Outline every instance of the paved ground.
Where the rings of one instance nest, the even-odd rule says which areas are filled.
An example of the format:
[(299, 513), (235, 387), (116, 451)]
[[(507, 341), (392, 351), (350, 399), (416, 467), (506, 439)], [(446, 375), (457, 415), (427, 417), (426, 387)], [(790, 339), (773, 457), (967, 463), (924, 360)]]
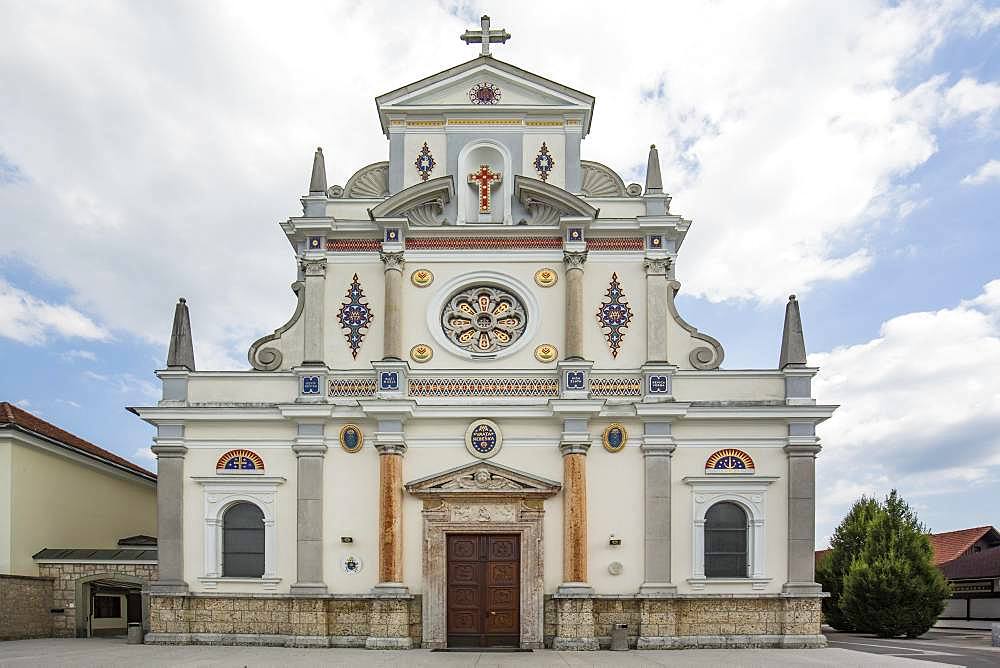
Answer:
[(297, 666), (402, 666), (406, 668), (433, 666), (492, 668), (496, 667), (585, 666), (631, 666), (712, 667), (725, 666), (763, 668), (794, 666), (845, 668), (872, 666), (915, 668), (939, 664), (836, 648), (813, 650), (696, 650), (608, 652), (563, 652), (543, 651), (507, 654), (485, 653), (434, 653), (424, 650), (399, 652), (340, 649), (300, 649), (233, 647), (155, 646), (129, 646), (121, 639), (49, 639), (0, 642), (0, 667), (68, 666), (81, 667), (139, 666), (144, 667), (202, 666), (209, 667), (278, 666), (282, 668)]
[(826, 630), (826, 635), (831, 647), (876, 654), (883, 658), (888, 656), (918, 659), (937, 663), (967, 666), (1000, 666), (1000, 648), (991, 647), (991, 632), (972, 630), (957, 630), (953, 631), (933, 630), (917, 639), (910, 640), (904, 639), (884, 640), (868, 635), (849, 634)]

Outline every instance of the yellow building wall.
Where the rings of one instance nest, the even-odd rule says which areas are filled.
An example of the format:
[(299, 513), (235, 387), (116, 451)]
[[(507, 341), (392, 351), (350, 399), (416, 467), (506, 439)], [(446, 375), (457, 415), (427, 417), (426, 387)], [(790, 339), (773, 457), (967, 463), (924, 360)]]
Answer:
[(14, 441), (10, 454), (11, 488), (10, 538), (11, 574), (39, 575), (31, 555), (44, 548), (114, 548), (120, 538), (137, 534), (156, 535), (156, 487), (152, 483), (128, 479), (40, 448)]

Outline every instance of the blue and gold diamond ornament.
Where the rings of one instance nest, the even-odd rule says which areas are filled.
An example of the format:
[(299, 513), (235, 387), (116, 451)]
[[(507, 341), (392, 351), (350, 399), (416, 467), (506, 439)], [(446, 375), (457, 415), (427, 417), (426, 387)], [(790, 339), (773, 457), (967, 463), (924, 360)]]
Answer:
[(427, 181), (436, 165), (436, 162), (427, 143), (425, 141), (419, 152), (414, 164), (422, 180)]
[(543, 142), (539, 151), (534, 160), (534, 167), (541, 181), (545, 182), (555, 165), (555, 161), (550, 154), (545, 142)]
[(613, 273), (609, 287), (606, 292), (606, 300), (598, 307), (597, 316), (600, 327), (607, 330), (605, 336), (613, 358), (616, 358), (621, 346), (625, 332), (634, 316), (617, 277), (617, 273)]
[(363, 290), (360, 284), (358, 275), (354, 274), (353, 279), (337, 316), (342, 329), (348, 330), (344, 333), (353, 357), (356, 359), (368, 327), (374, 318), (373, 312), (367, 303)]

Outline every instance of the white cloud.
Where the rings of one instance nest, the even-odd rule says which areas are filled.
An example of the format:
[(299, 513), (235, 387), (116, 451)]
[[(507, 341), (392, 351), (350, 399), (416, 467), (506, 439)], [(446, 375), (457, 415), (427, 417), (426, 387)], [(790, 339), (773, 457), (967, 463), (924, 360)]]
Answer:
[(3, 316), (0, 320), (0, 335), (25, 344), (34, 345), (44, 344), (51, 335), (56, 335), (69, 338), (80, 338), (94, 340), (106, 340), (111, 337), (108, 332), (76, 309), (67, 305), (53, 305), (9, 284), (0, 277), (0, 312)]
[(140, 460), (146, 460), (152, 462), (156, 462), (156, 456), (149, 447), (145, 447), (137, 449), (133, 454), (133, 457)]
[(951, 308), (930, 312), (913, 312), (883, 322), (879, 337), (864, 343), (834, 349), (827, 353), (810, 355), (810, 363), (822, 367), (814, 387), (818, 402), (842, 404), (833, 417), (819, 428), (825, 445), (818, 471), (818, 512), (819, 536), (827, 535), (853, 500), (862, 493), (883, 493), (892, 487), (899, 488), (905, 497), (918, 500), (997, 483), (1000, 478), (1000, 387), (995, 376), (1000, 366), (1000, 279), (987, 283), (981, 295)]
[[(371, 98), (476, 55), (456, 37), (487, 8), (478, 3), (434, 4), (374, 1), (365, 3), (263, 3), (159, 4), (154, 6), (6, 3), (0, 11), (0, 77), (19, 93), (0, 97), (0, 151), (20, 178), (0, 184), (0, 217), (17, 225), (4, 250), (75, 290), (73, 303), (107, 324), (165, 347), (175, 298), (184, 294), (191, 308), (198, 367), (244, 367), (248, 344), (283, 323), (293, 308), (294, 261), (276, 222), (294, 214), (307, 183), (313, 146), (324, 145), (331, 183), (343, 184), (355, 168), (388, 157)], [(993, 88), (970, 79), (934, 78), (908, 91), (899, 76), (927, 59), (949, 34), (982, 32), (993, 14), (968, 1), (882, 5), (871, 0), (850, 3), (714, 3), (591, 5), (585, 13), (542, 2), (493, 11), (494, 23), (510, 29), (515, 39), (496, 50), (499, 57), (597, 96), (595, 123), (583, 156), (611, 164), (630, 180), (639, 179), (649, 143), (659, 145), (674, 210), (696, 220), (678, 270), (688, 292), (709, 297), (774, 300), (817, 283), (855, 276), (873, 261), (862, 234), (884, 204), (902, 217), (922, 198), (899, 187), (898, 180), (934, 154), (938, 125), (966, 116), (988, 120)], [(552, 46), (555, 34), (577, 36), (572, 57)]]
[(67, 361), (81, 360), (96, 361), (96, 354), (89, 350), (73, 349), (64, 352), (59, 355)]
[(961, 183), (969, 185), (981, 185), (991, 181), (1000, 181), (1000, 160), (990, 160), (985, 163), (975, 172), (963, 178)]
[(137, 397), (142, 396), (148, 399), (160, 399), (161, 390), (158, 384), (129, 373), (111, 374), (102, 374), (89, 370), (83, 371), (83, 376), (92, 381), (105, 384), (128, 397)]

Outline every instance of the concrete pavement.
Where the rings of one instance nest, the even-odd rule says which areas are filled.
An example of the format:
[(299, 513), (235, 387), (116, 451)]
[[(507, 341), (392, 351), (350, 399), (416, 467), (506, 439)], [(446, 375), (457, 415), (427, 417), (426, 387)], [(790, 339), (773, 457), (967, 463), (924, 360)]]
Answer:
[(892, 656), (900, 658), (912, 658), (944, 664), (967, 666), (1000, 666), (1000, 648), (991, 647), (990, 633), (976, 630), (964, 630), (946, 631), (934, 629), (916, 639), (882, 639), (869, 635), (846, 633), (823, 629), (831, 647), (865, 652), (882, 656)]
[(364, 666), (419, 668), (430, 666), (493, 668), (505, 667), (578, 666), (630, 666), (712, 667), (725, 666), (763, 668), (794, 666), (845, 668), (872, 666), (915, 668), (940, 664), (835, 648), (807, 650), (693, 650), (604, 652), (557, 652), (545, 650), (528, 653), (448, 653), (423, 650), (399, 651), (375, 651), (359, 649), (295, 649), (289, 648), (126, 645), (124, 639), (110, 638), (86, 639), (46, 639), (0, 642), (0, 666), (12, 668), (62, 666), (105, 668), (111, 666), (173, 667), (177, 666), (228, 667)]

